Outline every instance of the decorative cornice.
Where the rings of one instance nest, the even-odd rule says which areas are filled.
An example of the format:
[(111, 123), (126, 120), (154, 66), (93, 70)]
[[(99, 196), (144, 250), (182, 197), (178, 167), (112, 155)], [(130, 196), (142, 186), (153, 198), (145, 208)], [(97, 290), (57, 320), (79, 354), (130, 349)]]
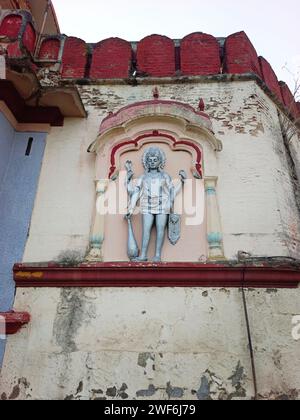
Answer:
[(155, 99), (153, 100), (138, 102), (128, 105), (122, 108), (115, 113), (107, 116), (102, 122), (100, 128), (100, 134), (114, 127), (122, 125), (127, 121), (139, 117), (143, 117), (149, 115), (171, 115), (175, 116), (178, 115), (182, 118), (185, 118), (191, 121), (197, 122), (200, 126), (204, 125), (205, 128), (212, 131), (212, 126), (209, 115), (199, 110), (196, 111), (193, 107), (188, 104), (176, 101)]
[(300, 281), (300, 270), (290, 266), (273, 267), (255, 266), (231, 266), (223, 264), (177, 263), (163, 263), (159, 264), (147, 263), (136, 263), (123, 262), (119, 263), (106, 263), (84, 264), (77, 267), (65, 267), (50, 264), (42, 265), (36, 264), (30, 265), (17, 263), (14, 267), (14, 277), (17, 287), (21, 288), (54, 287), (133, 287), (137, 288), (146, 287), (224, 287), (237, 288), (241, 287), (266, 288), (297, 288)]
[(1, 319), (5, 319), (5, 330), (4, 330), (6, 335), (13, 335), (17, 333), (22, 327), (30, 322), (30, 314), (26, 312), (16, 312), (12, 311), (10, 312), (0, 313), (0, 322), (1, 324)]

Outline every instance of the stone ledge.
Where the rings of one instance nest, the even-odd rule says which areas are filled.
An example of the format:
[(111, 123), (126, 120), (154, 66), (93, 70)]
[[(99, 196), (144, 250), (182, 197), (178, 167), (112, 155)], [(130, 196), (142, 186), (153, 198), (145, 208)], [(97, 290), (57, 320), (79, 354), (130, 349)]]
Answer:
[(162, 264), (122, 262), (118, 263), (104, 263), (82, 264), (76, 267), (65, 267), (55, 264), (15, 264), (14, 269), (14, 279), (18, 288), (57, 287), (107, 287), (111, 288), (122, 287), (133, 287), (138, 288), (147, 287), (225, 287), (238, 288), (242, 287), (261, 288), (297, 288), (300, 282), (300, 269), (291, 265), (273, 266), (263, 266), (239, 265), (233, 266), (222, 264), (176, 263), (160, 263)]
[(4, 317), (5, 321), (5, 333), (8, 335), (13, 335), (17, 333), (22, 327), (30, 322), (30, 314), (26, 312), (16, 312), (12, 311), (10, 312), (0, 313), (0, 326), (3, 321), (1, 321)]

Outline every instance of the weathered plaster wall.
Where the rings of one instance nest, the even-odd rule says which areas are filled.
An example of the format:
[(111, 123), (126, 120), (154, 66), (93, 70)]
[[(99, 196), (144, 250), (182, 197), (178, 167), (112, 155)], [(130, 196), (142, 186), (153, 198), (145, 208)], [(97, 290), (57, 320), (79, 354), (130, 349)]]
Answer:
[[(12, 278), (12, 267), (15, 262), (22, 259), (26, 241), (28, 236), (30, 222), (36, 191), (42, 159), (44, 151), (46, 133), (19, 133), (15, 132), (3, 115), (0, 112), (0, 222), (0, 312), (9, 311), (12, 307), (14, 296), (14, 284)], [(32, 148), (29, 156), (25, 156), (29, 137), (33, 138)], [(0, 339), (0, 365), (2, 360), (3, 344)]]
[[(0, 398), (55, 399), (148, 399), (215, 399), (252, 398), (254, 394), (248, 343), (241, 292), (237, 290), (218, 289), (54, 289), (18, 290), (16, 303), (19, 310), (30, 310), (33, 322), (16, 336), (10, 337), (0, 384)], [(299, 291), (248, 290), (247, 297), (257, 372), (259, 394), (264, 398), (299, 398), (300, 392), (300, 349), (299, 342), (294, 341), (291, 334), (291, 318), (299, 309)]]
[[(211, 115), (216, 135), (223, 143), (224, 149), (221, 153), (217, 153), (217, 165), (214, 173), (205, 174), (218, 176), (218, 194), (224, 238), (225, 256), (233, 259), (240, 249), (257, 255), (272, 256), (276, 255), (300, 257), (300, 229), (289, 165), (283, 143), (275, 105), (254, 82), (243, 82), (199, 84), (195, 83), (163, 85), (159, 86), (160, 99), (172, 99), (185, 102), (197, 107), (199, 98), (203, 97), (207, 107), (207, 112)], [(62, 251), (74, 249), (86, 252), (92, 219), (95, 194), (94, 189), (94, 167), (95, 157), (86, 153), (86, 149), (96, 137), (100, 123), (109, 111), (116, 111), (126, 105), (152, 97), (152, 86), (142, 85), (136, 87), (111, 85), (99, 86), (80, 86), (81, 95), (89, 113), (88, 120), (67, 119), (64, 127), (51, 130), (48, 140), (31, 230), (24, 257), (24, 261), (45, 261), (54, 259)]]

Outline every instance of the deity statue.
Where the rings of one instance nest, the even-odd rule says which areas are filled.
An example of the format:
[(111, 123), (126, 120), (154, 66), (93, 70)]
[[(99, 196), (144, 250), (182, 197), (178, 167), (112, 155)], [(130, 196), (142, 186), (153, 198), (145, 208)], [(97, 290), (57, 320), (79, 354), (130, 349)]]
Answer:
[[(180, 238), (180, 216), (174, 213), (174, 204), (176, 196), (180, 192), (187, 177), (185, 171), (180, 171), (179, 175), (182, 181), (175, 186), (171, 178), (164, 170), (166, 162), (166, 157), (164, 151), (157, 147), (151, 147), (145, 151), (142, 161), (145, 171), (145, 173), (133, 183), (133, 178), (134, 174), (131, 161), (126, 162), (127, 177), (126, 178), (126, 185), (129, 199), (128, 212), (127, 217), (129, 230), (128, 243), (128, 255), (131, 260), (138, 262), (144, 262), (148, 261), (148, 249), (152, 230), (155, 225), (156, 229), (156, 250), (153, 262), (161, 262), (161, 258), (162, 250), (165, 239), (165, 233), (168, 225), (170, 243), (171, 242), (174, 246)], [(143, 224), (142, 245), (140, 254), (135, 238), (132, 227), (132, 216), (139, 201), (143, 220)]]

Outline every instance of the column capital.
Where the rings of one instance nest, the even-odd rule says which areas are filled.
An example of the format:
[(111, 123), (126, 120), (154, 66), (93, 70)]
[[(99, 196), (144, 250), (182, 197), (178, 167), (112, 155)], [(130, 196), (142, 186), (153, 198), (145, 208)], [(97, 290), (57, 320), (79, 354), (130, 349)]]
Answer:
[(207, 195), (216, 195), (216, 189), (218, 178), (219, 177), (206, 177), (205, 180), (205, 191)]
[(210, 176), (212, 177), (206, 177), (204, 178), (205, 186), (206, 187), (211, 187), (209, 186), (216, 187), (218, 181), (218, 177), (214, 176)]

